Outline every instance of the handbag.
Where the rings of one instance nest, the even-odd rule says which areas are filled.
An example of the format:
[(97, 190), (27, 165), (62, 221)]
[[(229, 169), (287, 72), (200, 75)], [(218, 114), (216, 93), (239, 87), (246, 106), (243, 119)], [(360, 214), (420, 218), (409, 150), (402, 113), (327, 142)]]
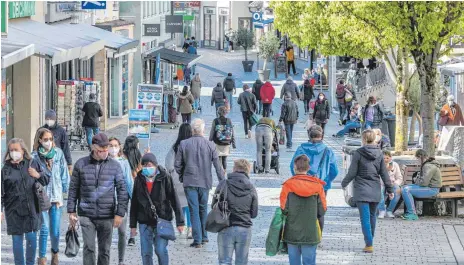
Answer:
[(349, 90), (345, 89), (345, 102), (351, 102), (353, 98), (353, 96), (351, 92)]
[(310, 101), (309, 104), (310, 108), (313, 109), (315, 108), (316, 101), (314, 100), (315, 101)]
[(146, 194), (148, 197), (150, 204), (150, 208), (154, 216), (157, 220), (157, 228), (156, 226), (157, 231), (157, 235), (166, 240), (170, 240), (172, 241), (176, 240), (176, 238), (174, 228), (171, 221), (166, 220), (161, 218), (157, 215), (157, 211), (155, 206), (153, 203), (149, 193), (148, 194), (148, 189), (145, 189)]
[[(39, 209), (40, 212), (47, 211), (52, 207), (51, 203), (46, 191), (45, 187), (40, 183), (37, 180), (34, 185), (34, 190), (36, 198), (37, 198)], [(29, 162), (29, 168), (31, 167), (33, 159), (32, 158)]]
[(249, 102), (245, 99), (244, 99), (248, 108), (249, 112), (248, 113), (248, 119), (250, 124), (250, 128), (256, 125), (259, 121), (259, 117), (254, 113), (250, 105), (249, 107)]
[[(228, 187), (227, 180), (225, 180), (225, 183), (219, 194), (216, 194), (218, 200), (215, 206), (214, 204), (212, 210), (208, 214), (206, 222), (206, 231), (214, 233), (217, 233), (226, 228), (230, 226), (230, 222), (229, 219), (230, 215), (230, 211), (228, 208), (227, 197), (227, 193)], [(222, 202), (221, 199), (221, 194), (224, 194)]]
[(78, 253), (80, 248), (80, 244), (76, 227), (70, 225), (66, 234), (66, 244), (65, 255), (68, 257), (73, 258), (71, 257), (76, 257)]
[(266, 240), (266, 256), (274, 256), (278, 254), (284, 254), (288, 253), (287, 247), (287, 243), (283, 241), (286, 219), (287, 217), (279, 206), (276, 210), (270, 225), (268, 234)]

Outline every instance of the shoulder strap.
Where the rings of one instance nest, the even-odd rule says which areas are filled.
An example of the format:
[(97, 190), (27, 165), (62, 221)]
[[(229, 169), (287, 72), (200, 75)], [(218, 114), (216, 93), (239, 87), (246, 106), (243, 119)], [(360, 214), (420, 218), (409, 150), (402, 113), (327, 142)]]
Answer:
[[(157, 213), (156, 208), (152, 201), (151, 197), (148, 191), (148, 187), (145, 186), (145, 189), (144, 189), (149, 201), (151, 209), (153, 212), (155, 216), (156, 217), (157, 217)], [(156, 182), (153, 182), (153, 186), (155, 183)]]
[[(318, 174), (320, 169), (321, 171), (321, 166), (324, 162), (326, 155), (327, 155), (328, 147), (326, 147), (323, 152), (323, 154), (321, 158), (320, 162), (318, 166), (319, 170), (318, 171)], [(321, 173), (320, 175), (319, 173), (317, 177), (320, 179), (321, 179), (321, 175), (320, 177)]]

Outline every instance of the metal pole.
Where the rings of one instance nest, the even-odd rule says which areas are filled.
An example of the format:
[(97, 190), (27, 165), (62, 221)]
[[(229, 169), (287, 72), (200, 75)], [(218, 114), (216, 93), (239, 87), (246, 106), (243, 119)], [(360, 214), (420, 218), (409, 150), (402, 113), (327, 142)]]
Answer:
[(259, 51), (257, 54), (257, 70), (259, 70)]

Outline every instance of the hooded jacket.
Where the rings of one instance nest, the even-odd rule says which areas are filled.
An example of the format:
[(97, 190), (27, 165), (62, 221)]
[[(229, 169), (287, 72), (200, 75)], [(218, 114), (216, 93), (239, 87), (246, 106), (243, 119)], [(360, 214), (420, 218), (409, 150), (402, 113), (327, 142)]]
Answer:
[(226, 96), (225, 95), (223, 87), (217, 86), (213, 89), (211, 100), (211, 106), (213, 106), (215, 104), (220, 103), (224, 104)]
[(223, 201), (225, 190), (221, 193), (221, 191), (226, 184), (227, 186), (227, 197), (228, 207), (230, 211), (230, 226), (251, 227), (252, 225), (252, 219), (256, 218), (258, 214), (258, 198), (256, 190), (246, 174), (241, 172), (234, 172), (227, 175), (227, 180), (221, 181), (217, 187), (213, 198), (212, 205), (213, 207), (219, 200)]
[[(307, 175), (315, 176), (320, 179), (324, 181), (324, 190), (328, 190), (331, 188), (331, 184), (338, 174), (338, 169), (336, 160), (335, 155), (332, 150), (325, 145), (321, 140), (317, 142), (309, 142), (301, 144), (297, 149), (291, 161), (290, 166), (291, 173), (294, 175), (294, 159), (300, 155), (305, 154), (310, 160), (310, 168)], [(324, 159), (322, 162), (321, 160), (326, 149), (326, 154)]]
[(60, 148), (63, 152), (68, 166), (72, 166), (72, 159), (69, 146), (68, 136), (64, 128), (59, 125), (56, 119), (55, 120), (55, 125), (51, 127), (47, 125), (47, 124), (40, 128), (45, 128), (51, 131), (53, 135), (53, 139), (58, 148)]
[[(445, 126), (464, 126), (464, 117), (461, 109), (459, 105), (458, 104), (454, 104), (455, 111), (454, 115), (448, 103), (443, 106), (443, 107), (440, 112), (440, 116), (443, 117), (447, 116), (448, 118), (447, 122)], [(447, 114), (444, 113), (447, 111)]]
[(260, 92), (260, 97), (262, 101), (263, 104), (272, 104), (272, 102), (275, 96), (275, 90), (271, 83), (269, 82), (267, 82), (262, 85)]
[(285, 94), (290, 93), (293, 100), (297, 101), (299, 97), (299, 93), (297, 85), (291, 80), (286, 80), (286, 81), (282, 88), (280, 98), (283, 99)]
[(285, 97), (285, 101), (282, 105), (281, 110), (281, 115), (279, 121), (282, 122), (283, 120), (284, 124), (293, 124), (297, 123), (299, 114), (298, 109), (297, 103), (293, 100), (290, 98)]
[(325, 123), (327, 122), (325, 121), (330, 119), (330, 107), (328, 102), (326, 98), (324, 98), (321, 102), (319, 99), (316, 101), (314, 110), (313, 115), (313, 120), (317, 121), (315, 122), (318, 123)]
[(353, 186), (353, 195), (354, 201), (373, 202), (380, 202), (381, 198), (381, 178), (385, 186), (387, 193), (393, 193), (392, 185), (383, 157), (383, 153), (379, 147), (374, 145), (367, 145), (358, 149), (353, 153), (350, 167), (347, 174), (342, 182), (342, 187), (345, 188), (352, 181), (354, 181)]
[(304, 96), (304, 100), (310, 100), (315, 97), (314, 92), (313, 86), (311, 84), (307, 85), (304, 85), (304, 83), (301, 87), (301, 92), (302, 92)]
[(416, 180), (415, 184), (424, 187), (437, 188), (441, 188), (442, 186), (442, 178), (441, 173), (439, 168), (439, 164), (435, 159), (431, 158), (430, 158), (426, 161), (425, 161), (421, 168), (421, 170), (420, 177)]
[(225, 91), (230, 92), (231, 92), (236, 88), (235, 83), (235, 81), (233, 77), (232, 76), (228, 76), (224, 79), (223, 84), (223, 86), (225, 90)]
[[(161, 218), (168, 221), (172, 221), (173, 217), (173, 212), (175, 213), (176, 221), (176, 226), (184, 226), (184, 218), (181, 206), (171, 177), (162, 166), (157, 167), (158, 172), (155, 177), (151, 193), (149, 194), (156, 209), (157, 215)], [(153, 227), (157, 227), (157, 219), (151, 217), (150, 210), (151, 212), (151, 205), (147, 194), (148, 190), (145, 176), (140, 171), (135, 179), (133, 195), (131, 203), (130, 216), (130, 228), (136, 228), (138, 223), (148, 225)]]
[(325, 182), (315, 177), (306, 175), (296, 175), (284, 182), (280, 195), (280, 207), (286, 213), (287, 217), (284, 229), (284, 241), (293, 244), (314, 245), (320, 243), (321, 239), (321, 231), (318, 219), (324, 215), (327, 209), (325, 193), (323, 187)]
[(188, 114), (192, 113), (192, 105), (194, 101), (194, 98), (190, 92), (189, 90), (186, 95), (179, 94), (178, 98), (179, 100), (178, 109), (180, 113), (184, 114)]
[(261, 88), (263, 85), (262, 81), (259, 79), (257, 79), (255, 83), (254, 83), (252, 88), (252, 92), (255, 96), (257, 101), (258, 100), (261, 100), (261, 96), (260, 94)]

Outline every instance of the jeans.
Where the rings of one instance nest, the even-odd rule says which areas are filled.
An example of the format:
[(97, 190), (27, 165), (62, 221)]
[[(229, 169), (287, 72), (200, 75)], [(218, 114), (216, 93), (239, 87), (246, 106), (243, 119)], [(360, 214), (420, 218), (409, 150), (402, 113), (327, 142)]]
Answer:
[(373, 241), (375, 230), (377, 217), (376, 216), (376, 211), (378, 206), (378, 202), (365, 202), (360, 201), (356, 202), (360, 215), (361, 224), (362, 228), (362, 231), (364, 235), (364, 240), (367, 247), (373, 246)]
[(350, 114), (352, 106), (352, 102), (348, 102), (350, 103), (346, 103), (346, 115), (347, 113), (346, 118), (346, 120), (349, 121), (350, 119)]
[[(124, 262), (126, 246), (127, 246), (127, 240), (126, 242), (127, 234), (127, 228), (128, 214), (126, 213), (121, 224), (118, 228), (118, 254), (119, 262), (122, 263)], [(130, 206), (129, 204), (128, 207)]]
[[(36, 255), (37, 245), (37, 232), (30, 232), (25, 234), (17, 235), (12, 235), (12, 244), (14, 259), (14, 265), (34, 265)], [(26, 254), (24, 257), (24, 245), (23, 247), (24, 236), (26, 239)]]
[(370, 129), (379, 128), (379, 125), (374, 125), (374, 123), (370, 121), (366, 121), (365, 124), (365, 129)]
[(310, 99), (305, 99), (303, 101), (304, 103), (304, 107), (305, 113), (309, 113), (309, 107), (310, 109), (309, 105)]
[(191, 222), (190, 211), (188, 206), (186, 206), (182, 208), (184, 217), (185, 217), (185, 222), (187, 227), (190, 228), (192, 227)]
[(388, 208), (386, 207), (385, 202), (385, 189), (383, 186), (381, 196), (381, 200), (378, 206), (379, 211), (386, 211), (393, 212), (398, 202), (401, 197), (401, 187), (396, 184), (394, 184), (393, 187), (394, 198), (391, 200), (389, 205)]
[(251, 240), (252, 235), (252, 231), (251, 227), (231, 226), (222, 230), (218, 234), (218, 257), (220, 265), (231, 265), (234, 251), (235, 251), (235, 265), (244, 265), (248, 264), (248, 259), (249, 247)]
[(288, 70), (288, 74), (290, 74), (290, 67), (292, 67), (293, 72), (294, 76), (296, 73), (295, 64), (293, 60), (291, 61), (287, 61)]
[(206, 225), (209, 191), (207, 188), (193, 187), (185, 187), (184, 189), (187, 199), (189, 206), (190, 213), (192, 226), (192, 234), (194, 241), (194, 243), (199, 244), (204, 240), (208, 240), (207, 233), (205, 229)]
[(258, 110), (257, 109), (257, 114), (261, 115), (262, 114), (263, 106), (262, 100), (257, 100)]
[[(110, 251), (112, 239), (113, 227), (114, 219), (91, 219), (87, 217), (82, 216), (79, 217), (81, 226), (82, 233), (83, 247), (83, 264), (86, 265), (109, 265), (110, 257)], [(95, 237), (97, 237), (98, 243), (98, 261), (96, 264), (95, 256), (96, 250), (96, 246)]]
[(337, 131), (337, 136), (341, 137), (348, 133), (350, 130), (351, 129), (356, 129), (361, 127), (361, 126), (360, 122), (347, 121), (347, 122), (344, 128), (338, 132)]
[(243, 121), (244, 123), (244, 127), (245, 135), (249, 134), (248, 133), (248, 130), (251, 130), (252, 127), (249, 119), (250, 116), (248, 112), (246, 111), (244, 112), (242, 112)]
[(56, 203), (52, 203), (52, 207), (47, 211), (42, 212), (42, 223), (40, 231), (39, 242), (39, 258), (43, 258), (46, 257), (48, 236), (50, 231), (51, 245), (51, 249), (52, 253), (58, 253), (59, 249), (60, 231), (60, 222), (61, 218), (62, 208), (58, 208)]
[(271, 111), (271, 109), (272, 103), (263, 103), (263, 117), (270, 117)]
[(141, 247), (142, 265), (154, 265), (153, 258), (153, 247), (154, 245), (156, 255), (158, 259), (158, 265), (169, 265), (169, 257), (167, 247), (169, 241), (158, 236), (157, 237), (157, 232), (156, 227), (150, 226), (143, 224), (139, 224), (140, 241)]
[(217, 112), (219, 107), (225, 106), (225, 103), (215, 103), (216, 113), (216, 117), (219, 117)]
[(85, 127), (85, 131), (88, 145), (90, 147), (92, 144), (92, 140), (93, 136), (99, 133), (99, 128), (97, 127)]
[[(271, 128), (267, 126), (257, 126), (255, 130), (255, 135), (257, 151), (256, 156), (257, 154), (257, 166), (259, 170), (261, 170), (270, 171), (271, 157), (272, 153), (271, 152), (272, 144), (273, 132)], [(263, 147), (265, 150), (265, 162), (263, 167), (263, 153), (262, 155)]]
[(315, 265), (316, 263), (316, 255), (317, 245), (300, 245), (288, 244), (288, 248), (289, 264), (292, 265)]
[(285, 124), (285, 128), (286, 132), (287, 142), (286, 146), (290, 148), (292, 147), (292, 140), (293, 130), (294, 124)]
[(340, 114), (340, 119), (338, 120), (343, 121), (344, 119), (344, 117), (346, 113), (346, 104), (344, 104), (338, 103), (339, 110)]
[(198, 110), (200, 105), (199, 101), (199, 97), (198, 99), (195, 99), (193, 104), (193, 108), (194, 110)]
[(230, 110), (232, 111), (233, 107), (233, 100), (232, 102), (233, 96), (233, 91), (227, 92), (229, 91), (225, 91), (225, 95), (227, 100), (228, 101), (230, 106)]
[(403, 186), (402, 190), (402, 194), (406, 209), (406, 213), (411, 214), (416, 214), (415, 204), (414, 201), (414, 197), (421, 198), (428, 198), (436, 196), (439, 192), (439, 188), (437, 188), (423, 187), (415, 184), (411, 184), (409, 185)]
[(182, 118), (182, 123), (186, 123), (190, 124), (191, 122), (191, 113), (186, 113), (188, 114), (181, 114)]

